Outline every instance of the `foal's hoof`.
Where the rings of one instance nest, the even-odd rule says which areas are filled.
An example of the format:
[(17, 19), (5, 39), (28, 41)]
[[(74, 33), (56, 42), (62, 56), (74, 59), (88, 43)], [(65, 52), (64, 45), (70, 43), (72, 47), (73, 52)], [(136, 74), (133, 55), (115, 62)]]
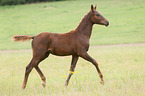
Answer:
[(46, 83), (43, 82), (42, 85), (44, 88), (46, 85)]
[(99, 82), (103, 85), (104, 85), (104, 81)]
[(22, 90), (23, 90), (27, 87), (26, 86), (24, 83), (22, 86)]
[(25, 86), (22, 86), (22, 90), (26, 89), (25, 88)]
[(65, 87), (69, 86), (68, 85), (68, 82), (65, 82)]

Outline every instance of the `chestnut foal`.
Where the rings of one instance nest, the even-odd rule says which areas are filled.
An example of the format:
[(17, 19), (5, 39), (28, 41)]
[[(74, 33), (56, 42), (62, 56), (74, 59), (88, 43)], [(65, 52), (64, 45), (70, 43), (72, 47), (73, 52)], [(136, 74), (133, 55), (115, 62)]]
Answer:
[(54, 55), (63, 56), (73, 55), (72, 56), (72, 60), (70, 68), (70, 72), (68, 77), (65, 83), (65, 86), (67, 86), (71, 77), (73, 73), (77, 62), (79, 58), (80, 57), (92, 63), (96, 68), (98, 73), (101, 80), (101, 83), (104, 84), (103, 76), (98, 65), (98, 64), (87, 52), (89, 48), (89, 41), (91, 34), (93, 25), (96, 24), (104, 25), (107, 27), (109, 24), (108, 20), (103, 17), (96, 9), (97, 8), (92, 6), (94, 5), (91, 5), (91, 9), (83, 18), (75, 30), (69, 32), (64, 34), (60, 34), (44, 32), (39, 34), (36, 36), (19, 35), (15, 36), (12, 37), (14, 41), (23, 41), (33, 39), (32, 43), (33, 57), (31, 61), (26, 68), (24, 80), (22, 87), (24, 89), (25, 89), (28, 77), (34, 67), (39, 74), (43, 82), (42, 84), (45, 88), (46, 83), (46, 79), (42, 72), (38, 66), (41, 61), (48, 57), (50, 53)]

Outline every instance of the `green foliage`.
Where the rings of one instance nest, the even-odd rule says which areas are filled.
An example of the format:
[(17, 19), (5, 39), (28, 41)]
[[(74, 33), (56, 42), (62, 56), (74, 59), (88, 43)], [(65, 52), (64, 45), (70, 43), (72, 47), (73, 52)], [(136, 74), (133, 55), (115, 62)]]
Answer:
[(39, 66), (46, 77), (46, 84), (47, 84), (45, 88), (43, 88), (41, 84), (42, 82), (40, 77), (35, 69), (33, 69), (29, 77), (27, 86), (25, 90), (22, 90), (21, 88), (24, 76), (25, 70), (25, 68), (30, 61), (32, 55), (31, 51), (10, 51), (0, 52), (0, 66), (1, 64), (0, 71), (0, 95), (3, 96), (144, 96), (145, 92), (144, 90), (145, 88), (145, 46), (128, 46), (124, 47), (118, 46), (120, 47), (91, 47), (89, 51), (89, 53), (92, 57), (98, 61), (101, 70), (104, 76), (105, 85), (100, 84), (100, 80), (96, 70), (92, 64), (88, 62), (87, 62), (83, 59), (79, 59), (75, 70), (79, 73), (74, 73), (70, 80), (69, 86), (66, 89), (64, 86), (65, 80), (66, 80), (69, 73), (69, 70), (71, 61), (71, 57), (58, 57), (50, 55), (50, 57), (39, 64)]
[(0, 5), (12, 5), (21, 4), (30, 3), (39, 2), (52, 1), (62, 1), (60, 0), (0, 0)]

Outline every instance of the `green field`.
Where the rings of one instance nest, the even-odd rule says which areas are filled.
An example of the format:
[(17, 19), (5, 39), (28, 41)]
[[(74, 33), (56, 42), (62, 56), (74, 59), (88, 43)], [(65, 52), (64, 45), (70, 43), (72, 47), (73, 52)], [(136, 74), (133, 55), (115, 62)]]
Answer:
[(94, 25), (93, 32), (92, 36), (90, 41), (91, 45), (113, 44), (130, 43), (138, 43), (145, 42), (145, 20), (144, 18), (145, 4), (144, 0), (77, 0), (69, 1), (71, 0), (67, 1), (42, 3), (40, 3), (23, 5), (9, 6), (0, 6), (0, 49), (23, 49), (30, 48), (30, 42), (24, 43), (15, 43), (11, 41), (11, 37), (14, 35), (36, 35), (42, 32), (50, 32), (63, 33), (68, 32), (71, 30), (75, 29), (76, 27), (79, 23), (81, 19), (90, 9), (90, 5), (93, 4), (97, 4), (98, 6), (98, 11), (100, 11), (104, 17), (106, 17), (110, 22), (110, 26), (107, 28), (103, 26)]
[[(81, 19), (90, 9), (91, 4), (98, 4), (98, 9), (102, 14), (105, 17), (110, 21), (110, 26), (106, 28), (105, 26), (94, 25), (94, 26), (90, 42), (93, 45), (119, 44), (132, 43), (145, 43), (145, 21), (144, 16), (145, 8), (145, 4), (144, 0), (71, 0), (66, 1), (41, 3), (21, 5), (9, 6), (0, 6), (0, 72), (0, 96), (144, 96), (145, 94), (145, 45), (141, 45), (113, 46), (92, 46), (89, 51), (88, 53), (98, 61), (101, 70), (104, 76), (105, 85), (100, 84), (100, 80), (98, 75), (93, 65), (90, 63), (80, 58), (78, 62), (76, 67), (76, 71), (70, 80), (69, 86), (67, 88), (63, 86), (69, 73), (71, 58), (70, 56), (66, 57), (59, 57), (51, 55), (49, 58), (40, 63), (40, 67), (47, 79), (47, 83), (46, 88), (43, 88), (41, 84), (41, 80), (38, 74), (35, 69), (31, 72), (26, 89), (25, 90), (21, 90), (22, 83), (24, 78), (25, 68), (32, 58), (32, 54), (31, 50), (13, 50), (14, 49), (31, 49), (31, 41), (25, 42), (13, 42), (10, 38), (14, 35), (30, 35), (34, 36), (42, 32), (65, 33), (76, 28), (79, 23)], [(11, 48), (12, 50), (6, 50)]]
[(38, 74), (34, 68), (32, 72), (30, 75), (26, 89), (22, 92), (21, 87), (23, 80), (26, 65), (28, 64), (31, 58), (31, 51), (6, 51), (0, 52), (0, 62), (1, 60), (0, 75), (1, 79), (0, 80), (0, 90), (1, 96), (144, 96), (145, 94), (145, 90), (144, 92), (145, 86), (145, 69), (144, 71), (145, 65), (145, 46), (132, 46), (124, 47), (118, 46), (120, 47), (91, 47), (89, 53), (92, 56), (97, 60), (104, 75), (105, 85), (100, 84), (100, 80), (96, 71), (93, 65), (86, 61), (80, 58), (78, 63), (77, 64), (76, 69), (77, 73), (74, 73), (74, 74), (70, 80), (69, 86), (66, 89), (64, 86), (65, 81), (69, 72), (70, 63), (71, 61), (71, 57), (57, 57), (52, 55), (51, 54), (49, 58), (44, 61), (40, 63), (40, 67), (45, 75), (47, 79), (47, 83), (46, 88), (43, 88), (41, 84), (41, 80)]

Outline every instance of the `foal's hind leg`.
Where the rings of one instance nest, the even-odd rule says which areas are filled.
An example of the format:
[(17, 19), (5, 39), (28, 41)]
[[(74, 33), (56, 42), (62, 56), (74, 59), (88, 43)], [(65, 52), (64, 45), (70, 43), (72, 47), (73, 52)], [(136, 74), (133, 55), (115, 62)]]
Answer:
[(39, 63), (47, 57), (49, 56), (49, 52), (40, 51), (41, 53), (37, 55), (38, 54), (34, 54), (33, 58), (29, 64), (26, 68), (25, 76), (24, 79), (23, 83), (22, 88), (25, 89), (27, 83), (28, 77), (30, 73), (33, 68), (34, 66), (35, 68), (39, 74), (42, 80), (43, 80), (43, 84), (41, 85), (45, 86), (46, 82), (46, 78), (45, 77), (41, 71), (38, 66)]
[(29, 64), (26, 68), (24, 79), (22, 87), (22, 89), (25, 89), (27, 83), (28, 77), (33, 68), (39, 61), (33, 58)]
[[(35, 66), (36, 71), (37, 71), (41, 78), (43, 82), (42, 84), (44, 88), (46, 85), (46, 78), (40, 69), (38, 65), (39, 64), (38, 62), (37, 66)], [(49, 52), (47, 52), (41, 60), (40, 62), (49, 56)]]
[(36, 70), (39, 74), (43, 82), (42, 84), (44, 88), (46, 85), (46, 78), (43, 74), (39, 67), (40, 66), (36, 66), (35, 68)]

